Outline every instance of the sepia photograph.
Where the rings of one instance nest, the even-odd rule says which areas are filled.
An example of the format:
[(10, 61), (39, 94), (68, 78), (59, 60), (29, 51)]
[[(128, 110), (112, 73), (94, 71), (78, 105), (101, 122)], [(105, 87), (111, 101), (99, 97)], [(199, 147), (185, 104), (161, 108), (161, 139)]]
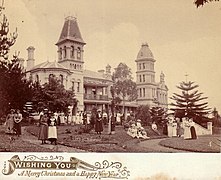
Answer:
[[(221, 22), (221, 2), (217, 0), (172, 0), (168, 1), (156, 0), (93, 0), (63, 0), (0, 0), (0, 157), (4, 158), (0, 166), (2, 173), (0, 177), (7, 178), (13, 177), (28, 178), (32, 177), (45, 178), (50, 176), (54, 178), (99, 179), (167, 179), (220, 179), (221, 175), (217, 168), (221, 158), (221, 87), (220, 83), (221, 73)], [(171, 173), (173, 168), (179, 162), (185, 164), (192, 163), (200, 169), (191, 170), (193, 175), (185, 174), (180, 164), (177, 173)], [(154, 164), (152, 173), (143, 170), (149, 167), (143, 161), (148, 161)], [(198, 174), (198, 170), (203, 171), (211, 167), (210, 172)], [(131, 165), (135, 162), (138, 166), (132, 172)], [(169, 169), (161, 169), (161, 162)], [(204, 165), (201, 160), (209, 162)], [(92, 162), (97, 158), (100, 162)], [(64, 169), (68, 170), (73, 169), (70, 173)], [(79, 168), (84, 170), (78, 172)]]

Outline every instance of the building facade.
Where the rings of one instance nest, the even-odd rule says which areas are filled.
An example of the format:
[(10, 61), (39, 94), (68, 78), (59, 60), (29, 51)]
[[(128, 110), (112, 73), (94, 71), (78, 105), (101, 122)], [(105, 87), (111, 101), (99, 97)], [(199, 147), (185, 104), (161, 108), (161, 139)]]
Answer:
[(160, 82), (156, 82), (155, 79), (155, 73), (154, 66), (156, 61), (154, 58), (153, 54), (150, 49), (148, 44), (146, 44), (148, 43), (142, 44), (140, 51), (138, 53), (136, 60), (135, 59), (137, 69), (136, 74), (136, 81), (138, 94), (137, 103), (141, 105), (148, 105), (151, 107), (156, 106), (160, 106), (164, 108), (167, 108), (168, 100), (168, 89), (166, 85), (165, 86), (165, 82), (164, 78), (165, 76), (162, 71), (160, 77)]
[[(108, 111), (108, 107), (111, 102), (111, 96), (110, 89), (112, 85), (111, 66), (107, 65), (105, 70), (100, 70), (97, 72), (85, 69), (84, 68), (84, 47), (86, 44), (83, 39), (76, 18), (72, 17), (66, 17), (58, 42), (56, 44), (57, 48), (58, 60), (53, 62), (46, 61), (35, 66), (34, 52), (35, 48), (31, 46), (27, 48), (28, 54), (26, 72), (27, 76), (34, 81), (37, 81), (41, 84), (47, 83), (52, 75), (53, 76), (57, 77), (67, 90), (73, 90), (78, 101), (77, 108), (72, 112), (91, 111), (92, 107), (95, 106), (104, 111)], [(147, 44), (143, 44), (139, 52), (136, 60), (137, 68), (137, 77), (138, 99), (134, 102), (125, 102), (126, 112), (132, 110), (140, 105), (147, 104), (151, 106), (159, 105), (165, 107), (167, 106), (167, 88), (164, 81), (164, 73), (161, 74), (161, 79), (159, 83), (155, 83), (154, 60), (152, 53)]]

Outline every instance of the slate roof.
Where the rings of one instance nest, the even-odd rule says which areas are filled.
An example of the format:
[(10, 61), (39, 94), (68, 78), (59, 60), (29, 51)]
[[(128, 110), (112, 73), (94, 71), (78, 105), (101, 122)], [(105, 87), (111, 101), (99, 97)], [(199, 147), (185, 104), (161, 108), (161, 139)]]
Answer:
[(51, 62), (48, 61), (44, 62), (33, 67), (31, 70), (44, 69), (56, 69), (69, 71), (69, 69), (68, 69), (59, 63), (57, 62)]
[(86, 44), (83, 39), (81, 35), (80, 30), (78, 26), (77, 19), (73, 17), (70, 16), (66, 18), (61, 32), (60, 37), (57, 43), (56, 44), (56, 45), (66, 40), (76, 41), (81, 43)]
[(87, 78), (100, 79), (102, 79), (106, 80), (105, 76), (102, 74), (101, 73), (89, 70), (86, 70), (85, 68), (84, 73), (84, 77)]
[(154, 58), (153, 54), (149, 48), (149, 46), (146, 42), (144, 45), (143, 43), (139, 52), (138, 51), (137, 59), (150, 58)]

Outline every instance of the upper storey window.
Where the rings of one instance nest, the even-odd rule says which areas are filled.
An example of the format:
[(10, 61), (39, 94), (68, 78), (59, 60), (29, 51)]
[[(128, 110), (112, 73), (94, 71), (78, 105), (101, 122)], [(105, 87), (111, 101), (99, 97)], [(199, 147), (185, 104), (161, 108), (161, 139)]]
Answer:
[(74, 46), (71, 46), (71, 58), (74, 58)]
[(81, 50), (79, 46), (77, 49), (77, 59), (81, 59)]
[(67, 49), (65, 45), (64, 47), (64, 58), (66, 58), (67, 54)]
[(59, 58), (62, 59), (62, 48), (60, 48), (59, 53)]

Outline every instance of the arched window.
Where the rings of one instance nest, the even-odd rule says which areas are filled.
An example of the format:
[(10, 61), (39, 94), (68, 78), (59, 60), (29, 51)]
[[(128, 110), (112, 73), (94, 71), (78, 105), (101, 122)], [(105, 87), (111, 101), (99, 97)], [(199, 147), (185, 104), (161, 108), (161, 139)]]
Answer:
[(61, 84), (63, 85), (63, 75), (60, 74), (59, 79)]
[(55, 75), (54, 74), (50, 74), (49, 77), (49, 84), (53, 78), (54, 80)]
[(66, 58), (67, 54), (67, 49), (65, 45), (64, 47), (64, 58)]
[(39, 77), (36, 73), (36, 82), (39, 82)]
[(71, 46), (71, 58), (74, 58), (74, 46)]
[(59, 53), (59, 59), (62, 59), (62, 48), (60, 48)]
[(142, 82), (142, 77), (143, 76), (139, 75), (140, 82)]
[(79, 46), (77, 49), (77, 59), (81, 59), (81, 50)]

